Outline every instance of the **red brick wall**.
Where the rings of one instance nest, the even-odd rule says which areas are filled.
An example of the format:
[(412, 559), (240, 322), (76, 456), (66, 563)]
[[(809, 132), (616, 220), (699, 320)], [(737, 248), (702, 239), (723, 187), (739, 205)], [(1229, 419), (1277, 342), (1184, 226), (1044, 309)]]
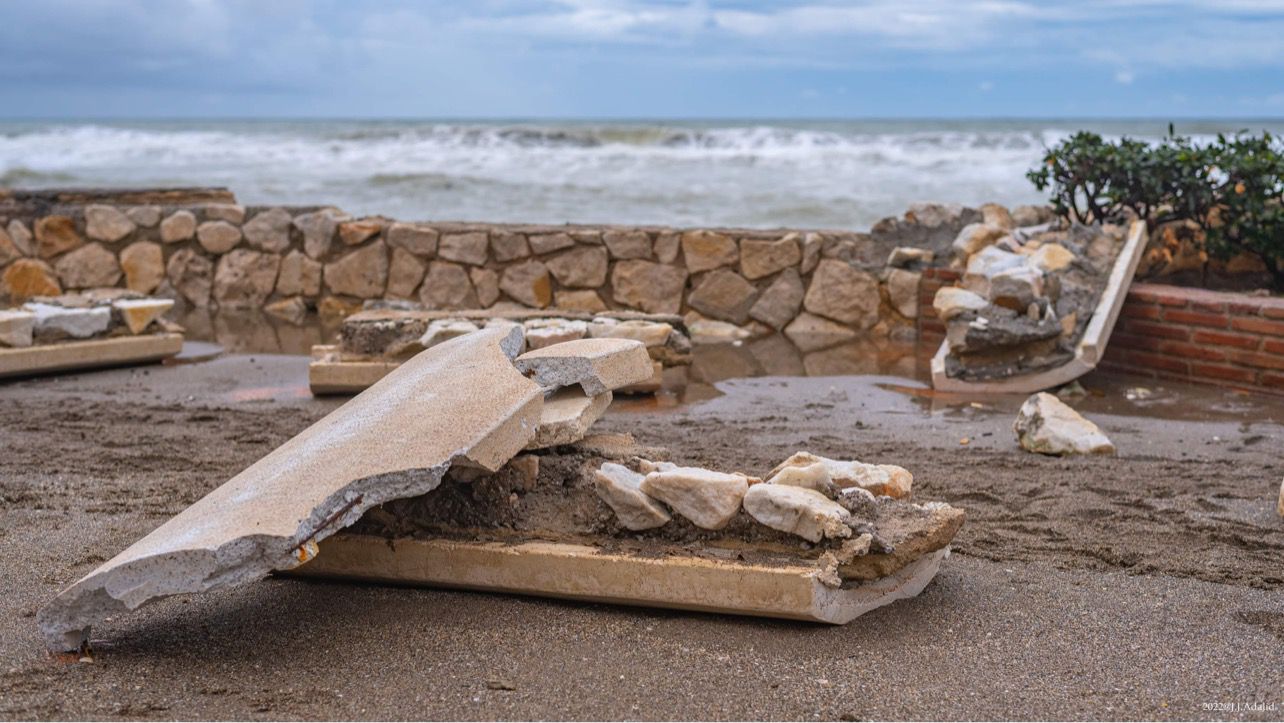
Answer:
[(945, 325), (936, 315), (932, 303), (939, 287), (954, 285), (961, 277), (961, 271), (947, 268), (925, 268), (922, 273), (919, 289), (919, 312), (917, 318), (917, 328), (919, 344), (930, 348), (933, 354), (945, 335)]
[(1284, 298), (1256, 296), (1153, 284), (1133, 283), (1101, 365), (1103, 369), (1284, 394)]

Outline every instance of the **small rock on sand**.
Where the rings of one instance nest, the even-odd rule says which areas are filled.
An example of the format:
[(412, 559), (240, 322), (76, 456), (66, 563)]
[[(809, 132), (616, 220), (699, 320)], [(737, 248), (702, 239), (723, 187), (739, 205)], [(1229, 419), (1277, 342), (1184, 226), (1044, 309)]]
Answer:
[(597, 494), (615, 513), (621, 525), (630, 530), (645, 530), (661, 526), (670, 521), (671, 517), (659, 504), (639, 488), (644, 476), (620, 464), (608, 462), (594, 472)]
[(818, 491), (801, 487), (773, 484), (761, 484), (750, 487), (743, 499), (744, 510), (756, 521), (771, 528), (802, 537), (812, 542), (818, 542), (825, 538), (839, 538), (851, 536), (851, 530), (845, 523), (852, 517), (847, 510)]
[(678, 467), (670, 470), (652, 472), (643, 479), (640, 486), (642, 492), (667, 504), (672, 510), (701, 528), (715, 530), (724, 528), (740, 509), (741, 503), (749, 487), (749, 480), (744, 475), (723, 473), (699, 468)]
[(1091, 454), (1115, 454), (1115, 447), (1095, 424), (1084, 418), (1056, 397), (1050, 394), (1041, 392), (1028, 398), (1021, 408), (1013, 427), (1021, 447), (1028, 451), (1050, 455)]

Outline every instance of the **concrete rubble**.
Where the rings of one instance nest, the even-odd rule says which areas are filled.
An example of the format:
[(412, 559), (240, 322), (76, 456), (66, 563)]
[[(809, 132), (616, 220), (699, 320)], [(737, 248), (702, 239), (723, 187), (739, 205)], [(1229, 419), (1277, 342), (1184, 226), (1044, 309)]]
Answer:
[(21, 348), (63, 342), (139, 335), (165, 330), (162, 316), (174, 306), (173, 300), (146, 297), (141, 294), (121, 289), (103, 289), (74, 294), (36, 297), (17, 308), (0, 311), (0, 348)]
[(596, 396), (617, 388), (646, 381), (652, 377), (653, 367), (645, 346), (640, 342), (624, 339), (599, 338), (570, 341), (526, 352), (516, 359), (516, 368), (547, 390), (579, 385), (588, 396)]
[(638, 531), (663, 526), (671, 520), (671, 516), (660, 503), (640, 490), (640, 484), (646, 476), (618, 463), (608, 462), (593, 473), (598, 483), (596, 488), (599, 495), (611, 508), (617, 517), (621, 525), (630, 530)]
[(1038, 393), (1028, 398), (1021, 408), (1013, 427), (1022, 448), (1035, 453), (1058, 456), (1082, 454), (1115, 454), (1115, 447), (1096, 425), (1083, 417), (1055, 396), (1047, 393)]
[(612, 392), (608, 391), (594, 396), (587, 396), (580, 389), (564, 388), (546, 397), (540, 420), (533, 439), (527, 444), (526, 449), (539, 449), (574, 443), (582, 439), (587, 433), (592, 424), (604, 414), (612, 400)]
[(858, 487), (876, 495), (903, 499), (911, 494), (913, 478), (909, 471), (900, 466), (883, 464), (869, 464), (854, 460), (843, 461), (826, 458), (806, 452), (798, 452), (787, 459), (770, 472), (768, 478), (774, 478), (790, 467), (808, 468), (815, 465), (821, 465), (826, 471), (832, 483), (841, 489), (845, 488)]
[(747, 491), (743, 499), (744, 510), (757, 521), (771, 528), (799, 536), (811, 542), (817, 542), (826, 538), (843, 538), (851, 536), (851, 530), (847, 525), (851, 518), (849, 511), (820, 492), (810, 489), (795, 486), (767, 483), (754, 485)]
[(749, 488), (750, 480), (745, 475), (724, 473), (692, 467), (674, 467), (669, 469), (657, 470), (647, 474), (640, 485), (640, 490), (647, 495), (666, 504), (672, 510), (701, 528), (715, 530), (723, 529), (738, 512), (742, 501)]

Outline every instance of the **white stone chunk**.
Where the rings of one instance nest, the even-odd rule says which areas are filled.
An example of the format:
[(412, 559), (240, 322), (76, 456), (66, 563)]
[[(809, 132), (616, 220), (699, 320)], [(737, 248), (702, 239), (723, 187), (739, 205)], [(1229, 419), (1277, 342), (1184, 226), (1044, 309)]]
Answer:
[(716, 530), (724, 528), (736, 514), (749, 487), (748, 478), (743, 475), (723, 473), (699, 468), (677, 467), (671, 470), (650, 472), (640, 484), (642, 492), (663, 502), (676, 513), (684, 517), (697, 526), (706, 529)]
[(987, 307), (989, 303), (985, 298), (971, 291), (957, 287), (941, 287), (937, 292), (933, 301), (933, 307), (940, 319), (948, 321), (959, 315), (968, 311), (979, 311)]
[(638, 463), (639, 468), (644, 475), (657, 471), (670, 471), (678, 468), (680, 466), (672, 462), (664, 461), (657, 462), (639, 458)]
[(900, 498), (907, 497), (911, 493), (913, 476), (901, 466), (870, 464), (854, 460), (843, 461), (822, 457), (805, 451), (796, 453), (776, 467), (767, 477), (772, 478), (788, 467), (802, 467), (819, 463), (825, 467), (832, 482), (840, 488), (860, 487), (876, 495)]
[(768, 484), (773, 484), (798, 487), (815, 491), (823, 494), (831, 498), (836, 495), (837, 489), (830, 476), (828, 469), (824, 463), (819, 462), (808, 465), (784, 467), (767, 479)]
[(652, 362), (643, 344), (637, 341), (622, 339), (579, 339), (530, 351), (516, 358), (515, 364), (519, 370), (547, 390), (579, 384), (587, 395), (593, 396), (651, 379), (653, 371)]
[(743, 507), (750, 516), (763, 525), (816, 542), (826, 538), (844, 538), (851, 536), (851, 530), (846, 524), (851, 518), (849, 511), (819, 492), (801, 487), (775, 484), (760, 484), (751, 486), (743, 498)]
[(1084, 418), (1054, 395), (1042, 392), (1031, 396), (1022, 406), (1013, 427), (1021, 447), (1029, 451), (1049, 455), (1092, 454), (1115, 454), (1115, 447), (1094, 423)]
[(174, 301), (169, 299), (150, 299), (124, 299), (113, 301), (112, 306), (120, 315), (125, 322), (131, 334), (140, 334), (157, 319), (174, 306)]
[(446, 341), (478, 330), (478, 326), (473, 322), (466, 320), (435, 320), (430, 322), (419, 342), (426, 349)]
[(106, 306), (73, 308), (33, 302), (24, 305), (23, 309), (35, 313), (35, 330), (37, 334), (48, 332), (60, 332), (74, 338), (88, 338), (107, 330), (110, 324), (111, 316), (111, 308)]
[(597, 494), (615, 513), (621, 525), (628, 529), (636, 531), (650, 529), (661, 526), (670, 521), (671, 517), (664, 508), (639, 488), (644, 476), (620, 464), (607, 462), (594, 472)]
[(532, 350), (544, 348), (555, 344), (582, 339), (588, 334), (588, 322), (576, 320), (552, 320), (553, 323), (541, 324), (533, 324), (529, 321), (526, 325), (526, 338), (528, 348)]
[(12, 309), (10, 310), (0, 310), (0, 345), (11, 347), (27, 347), (32, 346), (36, 315), (29, 311)]
[(589, 429), (606, 411), (612, 400), (612, 392), (606, 392), (589, 398), (579, 388), (569, 388), (557, 391), (545, 400), (539, 424), (534, 437), (525, 449), (532, 450), (570, 444), (583, 439)]
[(604, 318), (595, 320), (589, 325), (589, 338), (608, 338), (631, 339), (642, 342), (647, 348), (664, 346), (668, 341), (674, 327), (668, 323), (639, 320), (630, 320), (618, 321), (614, 319)]

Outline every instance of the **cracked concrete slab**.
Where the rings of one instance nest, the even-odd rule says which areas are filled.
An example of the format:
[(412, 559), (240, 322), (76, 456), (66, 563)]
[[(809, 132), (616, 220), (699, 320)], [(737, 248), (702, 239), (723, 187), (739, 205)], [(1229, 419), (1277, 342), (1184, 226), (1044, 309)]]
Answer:
[(517, 368), (547, 390), (580, 385), (586, 395), (593, 396), (649, 380), (653, 375), (652, 362), (644, 344), (637, 340), (608, 338), (596, 338), (564, 342), (525, 353), (515, 359)]
[(570, 444), (581, 440), (592, 426), (605, 412), (612, 402), (612, 392), (607, 392), (591, 397), (587, 396), (579, 388), (567, 388), (554, 393), (545, 400), (541, 418), (533, 440), (527, 444), (526, 449), (531, 450)]
[(92, 624), (163, 597), (249, 583), (277, 570), (293, 568), (315, 556), (318, 542), (357, 520), (366, 510), (390, 500), (421, 495), (435, 488), (452, 464), (496, 471), (532, 440), (543, 410), (543, 390), (516, 370), (512, 361), (524, 344), (520, 327), (505, 324), (447, 341), (410, 359), (393, 372), (65, 590), (39, 612), (37, 621), (51, 650), (75, 650), (87, 642)]

